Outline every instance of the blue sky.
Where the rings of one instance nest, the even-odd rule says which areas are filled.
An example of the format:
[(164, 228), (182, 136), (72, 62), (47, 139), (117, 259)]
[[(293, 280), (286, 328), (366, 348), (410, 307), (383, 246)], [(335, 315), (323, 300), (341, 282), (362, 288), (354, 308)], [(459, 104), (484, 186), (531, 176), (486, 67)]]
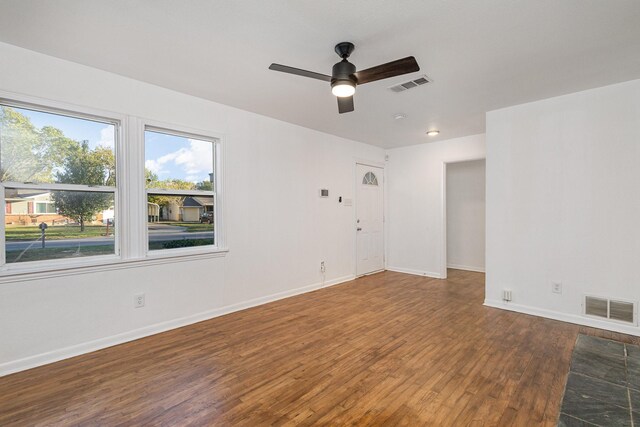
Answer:
[[(155, 132), (147, 131), (145, 135), (145, 167), (158, 175), (159, 179), (180, 179), (192, 182), (208, 181), (213, 165), (213, 143)], [(52, 126), (61, 130), (65, 136), (78, 141), (88, 140), (91, 148), (101, 146), (113, 149), (114, 145), (115, 128), (111, 124), (18, 108), (12, 107), (17, 111), (30, 119), (32, 124), (38, 128), (45, 126)]]
[(180, 179), (192, 182), (208, 181), (213, 165), (213, 146), (211, 142), (154, 132), (145, 131), (145, 167), (158, 175), (159, 180), (170, 179)]
[(91, 148), (95, 148), (99, 145), (113, 149), (115, 129), (111, 124), (59, 115), (12, 107), (13, 109), (29, 118), (31, 122), (35, 127), (40, 128), (47, 126), (52, 126), (62, 131), (65, 136), (77, 141), (88, 140)]

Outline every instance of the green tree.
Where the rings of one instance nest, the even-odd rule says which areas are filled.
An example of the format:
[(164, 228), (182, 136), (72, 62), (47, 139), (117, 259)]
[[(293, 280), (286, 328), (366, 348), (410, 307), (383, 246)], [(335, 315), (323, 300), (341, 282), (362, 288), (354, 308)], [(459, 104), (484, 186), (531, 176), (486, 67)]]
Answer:
[(109, 186), (115, 186), (116, 182), (115, 165), (115, 158), (113, 150), (105, 147), (98, 147), (93, 150), (92, 154), (93, 160), (101, 164), (104, 172), (104, 185)]
[(53, 181), (53, 173), (71, 153), (80, 147), (78, 142), (64, 136), (60, 130), (52, 127), (44, 127), (40, 130), (35, 127), (27, 117), (10, 107), (0, 106), (0, 145), (1, 149), (0, 168), (0, 181), (33, 182), (39, 182), (44, 183)]
[(208, 191), (212, 191), (213, 189), (213, 183), (210, 181), (202, 181), (197, 183), (196, 184), (196, 189), (199, 190)]
[[(115, 180), (111, 165), (105, 162), (105, 154), (101, 149), (90, 150), (87, 141), (83, 141), (81, 145), (66, 158), (62, 165), (62, 170), (55, 174), (57, 183), (93, 185), (110, 185), (109, 181)], [(112, 194), (106, 193), (70, 191), (54, 191), (51, 195), (56, 207), (62, 215), (76, 220), (80, 225), (82, 231), (84, 231), (86, 221), (91, 219), (98, 212), (109, 208), (113, 202)]]

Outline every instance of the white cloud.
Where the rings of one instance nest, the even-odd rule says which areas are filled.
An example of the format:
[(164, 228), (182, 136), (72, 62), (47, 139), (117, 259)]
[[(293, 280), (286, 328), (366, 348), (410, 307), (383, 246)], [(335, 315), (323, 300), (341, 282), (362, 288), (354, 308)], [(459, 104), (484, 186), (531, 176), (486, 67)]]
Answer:
[(100, 130), (100, 139), (96, 145), (101, 147), (108, 148), (114, 150), (114, 125), (110, 125)]
[(178, 150), (178, 154), (175, 159), (175, 163), (183, 166), (185, 173), (192, 175), (211, 172), (213, 159), (212, 156), (212, 150), (213, 146), (211, 142), (189, 139), (190, 149), (185, 148)]
[(145, 161), (145, 167), (154, 173), (159, 175), (168, 173), (167, 166), (172, 163), (181, 168), (187, 181), (196, 182), (208, 178), (207, 174), (212, 172), (213, 152), (213, 146), (211, 142), (189, 139), (189, 148), (181, 148), (178, 150), (164, 155), (155, 160), (151, 159)]
[(159, 161), (150, 159), (145, 161), (145, 168), (155, 174), (159, 174), (162, 169), (162, 166), (157, 162)]

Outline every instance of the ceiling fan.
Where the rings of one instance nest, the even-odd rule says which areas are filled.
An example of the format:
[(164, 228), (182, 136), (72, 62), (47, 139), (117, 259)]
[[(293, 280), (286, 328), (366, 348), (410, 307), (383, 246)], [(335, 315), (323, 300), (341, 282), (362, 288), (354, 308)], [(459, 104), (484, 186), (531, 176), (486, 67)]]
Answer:
[(335, 47), (335, 51), (343, 60), (333, 65), (332, 76), (273, 63), (269, 67), (269, 69), (330, 82), (333, 94), (337, 97), (339, 114), (354, 111), (353, 97), (357, 85), (384, 79), (418, 71), (420, 69), (414, 57), (411, 56), (376, 66), (360, 71), (356, 71), (356, 67), (347, 60), (354, 49), (354, 45), (349, 42), (340, 42)]

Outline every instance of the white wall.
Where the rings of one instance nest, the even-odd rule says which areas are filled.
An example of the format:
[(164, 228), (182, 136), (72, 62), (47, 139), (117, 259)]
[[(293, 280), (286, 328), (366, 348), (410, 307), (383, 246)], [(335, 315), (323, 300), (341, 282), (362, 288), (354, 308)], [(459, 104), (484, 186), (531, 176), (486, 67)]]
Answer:
[[(581, 316), (583, 294), (592, 294), (636, 301), (640, 300), (640, 281), (638, 271), (640, 251), (640, 81), (638, 80), (490, 112), (487, 116), (487, 251), (486, 304), (637, 334), (639, 328), (592, 320)], [(505, 287), (513, 290), (513, 302), (501, 302), (501, 292)], [(551, 293), (551, 281), (562, 281), (562, 294)]]
[[(135, 264), (119, 270), (95, 270), (83, 274), (0, 283), (0, 374), (14, 371), (210, 317), (221, 313), (321, 286), (320, 261), (326, 261), (326, 284), (352, 278), (355, 270), (354, 250), (355, 240), (353, 208), (337, 204), (337, 196), (353, 198), (355, 159), (384, 162), (383, 150), (175, 92), (119, 76), (0, 43), (0, 90), (7, 91), (147, 118), (152, 120), (225, 134), (226, 167), (225, 172), (226, 234), (229, 251), (226, 256), (155, 265)], [(133, 294), (146, 292), (146, 307), (133, 309)], [(317, 196), (319, 188), (329, 188), (331, 197), (323, 200)]]
[(484, 134), (388, 150), (389, 159), (387, 164), (388, 240), (388, 258), (387, 267), (392, 270), (435, 277), (446, 275), (445, 237), (443, 196), (444, 186), (444, 163), (485, 158)]
[(483, 272), (485, 271), (485, 161), (485, 160), (466, 161), (447, 164), (446, 173), (446, 213), (447, 267), (452, 268)]

